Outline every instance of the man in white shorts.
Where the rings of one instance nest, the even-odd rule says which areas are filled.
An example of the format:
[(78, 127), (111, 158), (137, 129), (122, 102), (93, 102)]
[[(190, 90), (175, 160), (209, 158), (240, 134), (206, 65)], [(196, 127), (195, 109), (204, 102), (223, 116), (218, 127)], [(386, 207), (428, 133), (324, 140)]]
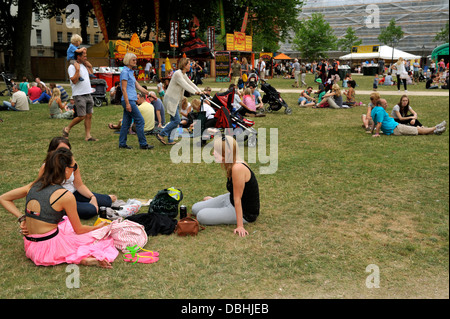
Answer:
[[(89, 77), (89, 72), (84, 63), (87, 59), (87, 54), (86, 51), (75, 53), (75, 58), (81, 67), (78, 72), (73, 65), (69, 65), (68, 72), (70, 78), (72, 90), (72, 96), (75, 101), (75, 113), (76, 117), (72, 120), (68, 127), (63, 127), (62, 133), (64, 137), (68, 137), (71, 128), (84, 120), (85, 122), (85, 141), (98, 141), (98, 139), (93, 138), (91, 135), (91, 126), (94, 102), (91, 95), (92, 91), (91, 85)], [(84, 79), (84, 81), (79, 81), (80, 77)]]

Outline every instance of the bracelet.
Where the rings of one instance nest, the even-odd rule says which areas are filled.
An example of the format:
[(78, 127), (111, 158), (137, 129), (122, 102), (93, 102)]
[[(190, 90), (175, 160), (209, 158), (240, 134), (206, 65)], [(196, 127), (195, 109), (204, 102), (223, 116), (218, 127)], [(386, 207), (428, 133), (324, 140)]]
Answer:
[(19, 224), (23, 222), (26, 218), (26, 215), (25, 214), (21, 216), (17, 219), (17, 221)]

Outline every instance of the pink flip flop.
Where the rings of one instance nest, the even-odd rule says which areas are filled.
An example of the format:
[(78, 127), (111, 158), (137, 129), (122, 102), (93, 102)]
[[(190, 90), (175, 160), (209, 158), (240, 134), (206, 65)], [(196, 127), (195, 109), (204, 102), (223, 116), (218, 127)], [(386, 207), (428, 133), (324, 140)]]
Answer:
[(134, 255), (132, 254), (124, 254), (124, 261), (127, 262), (132, 262), (132, 264), (138, 263), (149, 264), (157, 262), (159, 259), (158, 257), (148, 256), (143, 255), (139, 253)]

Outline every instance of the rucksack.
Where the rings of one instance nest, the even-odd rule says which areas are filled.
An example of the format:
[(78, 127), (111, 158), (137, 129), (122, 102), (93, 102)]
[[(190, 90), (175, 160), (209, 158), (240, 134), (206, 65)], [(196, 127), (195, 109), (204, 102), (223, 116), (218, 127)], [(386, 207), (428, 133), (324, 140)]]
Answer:
[(171, 218), (176, 218), (178, 215), (178, 206), (181, 201), (183, 197), (182, 191), (172, 187), (166, 189), (160, 190), (155, 196), (151, 202), (149, 208), (148, 213), (153, 214), (158, 214), (165, 215)]

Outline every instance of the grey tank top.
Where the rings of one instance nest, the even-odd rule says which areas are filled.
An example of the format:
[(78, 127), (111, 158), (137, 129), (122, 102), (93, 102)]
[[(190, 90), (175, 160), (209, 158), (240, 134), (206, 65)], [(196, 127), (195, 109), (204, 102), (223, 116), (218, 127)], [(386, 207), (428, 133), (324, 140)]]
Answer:
[(67, 191), (65, 192), (52, 203), (50, 203), (50, 197), (56, 190), (61, 189), (65, 189), (59, 185), (52, 185), (48, 186), (41, 190), (40, 191), (41, 183), (35, 183), (31, 188), (27, 195), (26, 200), (26, 206), (28, 206), (28, 202), (32, 200), (36, 200), (40, 206), (40, 212), (35, 212), (25, 208), (25, 216), (38, 220), (53, 224), (58, 224), (66, 214), (64, 210), (62, 211), (57, 211), (52, 208), (52, 205), (64, 195)]

